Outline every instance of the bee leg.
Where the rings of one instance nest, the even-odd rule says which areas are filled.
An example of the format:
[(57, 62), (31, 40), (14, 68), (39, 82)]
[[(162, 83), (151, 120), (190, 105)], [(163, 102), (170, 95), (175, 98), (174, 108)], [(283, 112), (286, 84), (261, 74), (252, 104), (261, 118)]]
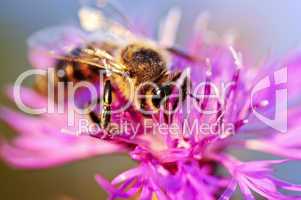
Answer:
[(101, 128), (106, 129), (108, 126), (111, 120), (111, 112), (112, 94), (112, 86), (110, 80), (106, 80), (104, 85), (103, 96), (103, 107), (102, 112), (100, 118), (100, 124)]
[(88, 106), (92, 104), (92, 103), (95, 104), (100, 104), (100, 99), (99, 97), (96, 99), (90, 100), (87, 102), (86, 103), (83, 107), (87, 112), (85, 113), (88, 113), (89, 116), (91, 121), (94, 123), (98, 124), (100, 123), (100, 119), (98, 115), (95, 113), (97, 112), (91, 111), (88, 112)]
[(178, 97), (175, 99), (174, 100), (168, 99), (171, 94), (173, 89), (170, 87), (161, 88), (165, 97), (167, 98), (165, 102), (164, 108), (165, 108), (164, 118), (167, 124), (168, 123), (172, 123), (172, 114), (177, 108), (179, 104), (184, 102), (187, 96), (189, 90), (191, 86), (191, 82), (187, 76), (182, 74), (183, 73), (177, 72), (173, 74), (172, 73), (170, 81), (171, 80), (173, 82), (177, 82), (178, 87), (179, 91), (180, 92)]
[[(170, 96), (172, 92), (172, 88), (170, 84), (169, 86), (168, 84), (160, 87), (159, 87), (157, 91), (155, 91), (155, 95), (152, 100), (152, 103), (155, 108), (160, 109), (162, 105), (163, 107), (163, 112), (164, 122), (168, 124), (170, 124), (172, 120), (172, 111), (174, 106), (173, 105), (171, 100), (169, 96)], [(177, 99), (176, 101), (178, 101)]]
[(90, 113), (89, 111), (89, 116), (92, 122), (98, 124), (100, 124), (100, 119), (98, 115), (93, 111), (91, 111)]
[[(101, 128), (106, 129), (110, 123), (111, 119), (111, 112), (112, 94), (112, 88), (110, 80), (106, 80), (104, 84), (103, 95), (103, 100), (102, 98), (103, 104), (102, 111), (100, 115), (93, 111), (89, 112), (89, 116), (92, 122), (93, 122), (100, 125)], [(100, 101), (100, 99), (95, 100), (99, 103)]]
[(164, 119), (165, 123), (170, 124), (172, 123), (172, 106), (173, 108), (171, 100), (170, 101), (169, 97), (171, 93), (172, 88), (169, 87), (171, 86), (165, 86), (159, 89), (162, 91), (159, 93), (163, 94), (163, 98), (165, 98), (164, 105)]
[(178, 98), (173, 106), (173, 110), (174, 109), (178, 106), (179, 103), (183, 103), (186, 99), (188, 95), (190, 89), (192, 85), (192, 83), (188, 76), (187, 75), (183, 75), (181, 72), (177, 72), (172, 75), (173, 76), (171, 80), (174, 82), (177, 82), (177, 84), (180, 90), (180, 98)]

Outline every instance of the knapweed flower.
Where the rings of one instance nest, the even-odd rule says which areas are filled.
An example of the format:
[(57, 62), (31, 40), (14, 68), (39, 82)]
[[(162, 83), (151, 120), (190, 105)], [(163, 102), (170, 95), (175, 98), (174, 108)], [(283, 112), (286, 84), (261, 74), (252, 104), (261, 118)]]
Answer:
[[(276, 177), (273, 173), (274, 166), (301, 159), (300, 114), (301, 110), (298, 88), (301, 83), (298, 75), (301, 68), (301, 53), (291, 54), (286, 58), (264, 63), (256, 68), (245, 62), (238, 46), (230, 40), (217, 39), (213, 40), (202, 24), (202, 20), (198, 19), (195, 28), (190, 36), (184, 53), (178, 52), (171, 56), (171, 71), (186, 71), (191, 83), (185, 102), (179, 104), (179, 109), (171, 114), (172, 121), (166, 121), (162, 110), (151, 117), (143, 115), (132, 106), (118, 115), (112, 115), (112, 121), (116, 126), (126, 123), (136, 128), (121, 128), (118, 133), (110, 134), (101, 129), (91, 133), (87, 130), (78, 130), (79, 124), (86, 116), (73, 113), (73, 126), (68, 126), (68, 113), (58, 111), (31, 116), (2, 107), (0, 118), (14, 128), (18, 134), (14, 139), (1, 142), (1, 158), (13, 167), (33, 169), (46, 168), (60, 165), (73, 161), (99, 155), (121, 152), (127, 153), (138, 165), (118, 175), (111, 182), (99, 175), (95, 176), (97, 183), (106, 190), (110, 199), (120, 198), (157, 199), (202, 199), (206, 200), (217, 199), (225, 200), (231, 198), (235, 191), (239, 189), (243, 199), (250, 200), (260, 196), (270, 199), (301, 199), (301, 197), (284, 194), (282, 190), (301, 191), (301, 185), (289, 183)], [(20, 98), (28, 108), (46, 108), (49, 104), (49, 99), (33, 89), (22, 87)], [(42, 46), (31, 45), (30, 60), (33, 66), (39, 69), (53, 65), (52, 60), (46, 58), (48, 53)], [(50, 42), (56, 47), (71, 43), (76, 47), (85, 33), (74, 28), (69, 28), (61, 38), (55, 38)], [(274, 155), (279, 159), (271, 160), (241, 161), (232, 152), (242, 150), (253, 150)], [(161, 44), (170, 45), (175, 31), (167, 31), (174, 28), (175, 15), (174, 9), (165, 22), (166, 27), (161, 27), (167, 34), (163, 34)], [(76, 103), (82, 105), (88, 102), (90, 97), (86, 90), (79, 90), (75, 97)], [(116, 91), (113, 107), (119, 107), (126, 99)], [(14, 89), (8, 88), (8, 96), (14, 99)], [(266, 117), (266, 115), (276, 116), (274, 121)], [(96, 87), (101, 89), (102, 85), (97, 82)], [(64, 107), (61, 111), (66, 111), (70, 107)], [(286, 98), (288, 90), (289, 101)], [(59, 102), (53, 102), (56, 106)]]

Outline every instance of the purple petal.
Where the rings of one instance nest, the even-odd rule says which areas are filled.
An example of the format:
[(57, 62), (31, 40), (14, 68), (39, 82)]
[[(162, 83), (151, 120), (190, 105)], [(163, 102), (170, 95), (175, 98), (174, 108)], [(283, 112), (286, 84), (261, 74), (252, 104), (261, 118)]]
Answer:
[(114, 199), (118, 197), (121, 198), (127, 198), (130, 196), (128, 195), (127, 194), (116, 189), (111, 183), (101, 176), (100, 175), (96, 175), (95, 178), (96, 181), (110, 196), (109, 200), (110, 199)]
[(252, 193), (248, 187), (244, 182), (239, 181), (238, 183), (242, 194), (244, 198), (244, 200), (255, 200), (255, 199)]
[(294, 191), (301, 191), (301, 185), (289, 183), (290, 182), (283, 181), (279, 179), (272, 177), (269, 178), (275, 183), (277, 187), (281, 187), (282, 189)]
[(42, 137), (22, 138), (17, 140), (10, 144), (6, 143), (0, 146), (0, 151), (1, 157), (9, 164), (15, 167), (20, 168), (46, 168), (61, 165), (72, 161), (89, 158), (89, 157), (123, 151), (123, 149), (121, 146), (104, 141), (99, 140), (88, 136), (68, 136), (68, 138), (62, 135), (61, 139), (57, 138), (54, 140), (50, 137)]
[[(43, 97), (33, 90), (26, 87), (21, 87), (20, 90), (20, 98), (25, 105), (31, 108), (47, 108), (47, 98)], [(14, 90), (13, 86), (8, 86), (6, 89), (6, 93), (11, 100), (15, 100), (14, 94)]]
[(280, 156), (291, 159), (301, 159), (300, 150), (300, 148), (289, 148), (284, 146), (278, 145), (276, 144), (278, 143), (273, 143), (273, 140), (269, 141), (262, 140), (264, 141), (256, 140), (249, 140), (245, 142), (245, 147), (248, 149), (264, 152)]
[(118, 184), (126, 180), (131, 179), (142, 174), (143, 174), (144, 171), (143, 168), (139, 167), (135, 168), (134, 168), (126, 171), (120, 174), (112, 180), (112, 184)]
[(219, 200), (229, 200), (235, 191), (237, 186), (237, 181), (234, 179), (232, 179), (229, 184), (227, 188), (224, 192), (219, 198)]
[(85, 135), (76, 136), (76, 134), (72, 135), (61, 132), (61, 124), (65, 121), (60, 119), (63, 117), (53, 118), (46, 117), (44, 120), (43, 118), (31, 117), (5, 109), (3, 109), (0, 116), (4, 120), (8, 123), (15, 129), (18, 131), (19, 135), (10, 142), (3, 141), (0, 147), (1, 157), (9, 164), (16, 167), (31, 168), (41, 168), (50, 167), (63, 164), (72, 161), (87, 158), (93, 156), (123, 151), (125, 150), (122, 146)]
[(148, 187), (144, 186), (142, 190), (139, 198), (141, 199), (139, 200), (152, 200), (152, 195), (153, 197), (152, 192)]
[(290, 200), (297, 199), (299, 198), (286, 196), (278, 192), (273, 182), (269, 179), (268, 178), (264, 179), (260, 179), (249, 178), (249, 181), (246, 182), (251, 189), (262, 196), (268, 198), (266, 199), (284, 200)]

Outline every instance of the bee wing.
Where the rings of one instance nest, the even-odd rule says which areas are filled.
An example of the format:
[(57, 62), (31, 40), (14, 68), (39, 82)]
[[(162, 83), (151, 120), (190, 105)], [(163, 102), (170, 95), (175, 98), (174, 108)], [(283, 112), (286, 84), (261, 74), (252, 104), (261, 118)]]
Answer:
[(114, 2), (106, 0), (80, 0), (80, 7), (81, 7), (78, 14), (79, 14), (79, 19), (85, 30), (89, 31), (93, 31), (105, 24), (106, 20), (108, 19), (117, 23), (122, 24), (128, 28), (132, 25), (130, 20), (125, 13), (126, 13), (124, 9), (119, 5), (118, 6), (118, 2)]
[[(91, 34), (86, 33), (79, 29), (75, 27), (69, 26), (60, 26), (58, 27), (52, 27), (38, 32), (33, 34), (27, 41), (29, 48), (29, 58), (30, 62), (34, 67), (39, 68), (43, 68), (54, 67), (58, 59), (59, 60), (64, 60), (88, 64), (106, 70), (116, 73), (121, 74), (126, 74), (126, 68), (122, 65), (116, 62), (113, 57), (106, 52), (96, 47), (93, 47), (91, 43), (88, 48), (85, 47), (93, 41), (95, 43), (103, 41), (107, 41), (105, 35), (99, 33), (103, 40), (97, 40), (92, 37), (91, 38)], [(79, 55), (74, 55), (70, 53), (76, 49), (80, 49)]]
[(132, 24), (130, 20), (118, 6), (110, 1), (98, 0), (99, 1), (91, 0), (86, 0), (81, 2), (81, 7), (78, 12), (79, 20), (82, 29), (86, 31), (91, 33), (90, 39), (97, 41), (101, 41), (105, 40), (111, 42), (122, 44), (130, 43), (128, 42), (137, 38), (137, 35), (131, 32)]
[(76, 62), (80, 63), (87, 64), (91, 66), (97, 67), (107, 72), (107, 74), (111, 72), (116, 73), (122, 75), (126, 75), (127, 77), (128, 73), (127, 68), (123, 65), (115, 60), (112, 56), (105, 51), (92, 46), (88, 46), (87, 48), (78, 49), (79, 51), (76, 55), (70, 54), (69, 54), (65, 56), (53, 55), (56, 59), (68, 61), (72, 62)]
[(67, 54), (77, 46), (85, 44), (86, 42), (87, 35), (81, 30), (71, 26), (60, 26), (58, 27), (51, 27), (37, 32), (30, 36), (27, 42), (29, 49), (29, 60), (32, 65), (37, 68), (44, 68), (53, 67), (54, 63), (55, 63), (55, 59), (52, 55), (63, 55)]
[(93, 41), (107, 41), (124, 46), (124, 45), (129, 43), (133, 41), (142, 41), (151, 43), (169, 52), (169, 53), (182, 58), (188, 61), (193, 62), (203, 62), (203, 58), (198, 58), (179, 48), (175, 46), (175, 42), (177, 30), (181, 17), (181, 10), (178, 8), (171, 8), (167, 15), (164, 19), (160, 24), (159, 31), (159, 41), (154, 41), (138, 35), (133, 33), (131, 30), (135, 29), (132, 23), (129, 18), (125, 15), (119, 7), (111, 2), (104, 0), (94, 1), (96, 0), (86, 0), (81, 2), (82, 6), (79, 12), (79, 17), (80, 23), (83, 29), (92, 33), (90, 37)]

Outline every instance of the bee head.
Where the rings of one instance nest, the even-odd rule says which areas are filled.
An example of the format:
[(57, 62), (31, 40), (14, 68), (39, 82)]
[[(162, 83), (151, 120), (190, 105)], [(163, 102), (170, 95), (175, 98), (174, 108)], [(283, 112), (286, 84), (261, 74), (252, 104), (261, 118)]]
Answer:
[(128, 68), (131, 77), (136, 79), (138, 83), (140, 83), (153, 80), (158, 77), (166, 70), (166, 62), (163, 56), (160, 51), (154, 48), (147, 45), (138, 43), (130, 44), (125, 47), (125, 48), (121, 50), (120, 57), (120, 62)]

